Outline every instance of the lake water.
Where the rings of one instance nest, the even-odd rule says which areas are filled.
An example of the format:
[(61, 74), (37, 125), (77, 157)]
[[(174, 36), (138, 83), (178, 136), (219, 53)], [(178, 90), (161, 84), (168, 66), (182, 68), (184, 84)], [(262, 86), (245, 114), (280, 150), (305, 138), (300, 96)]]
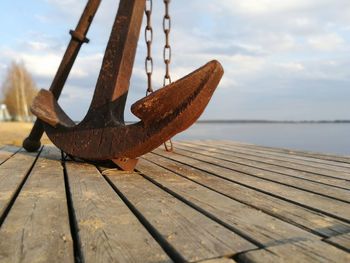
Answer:
[(176, 136), (174, 140), (192, 140), (205, 139), (230, 140), (266, 146), (286, 148), (292, 149), (343, 155), (350, 155), (350, 123), (261, 123), (201, 123), (197, 123), (184, 132)]

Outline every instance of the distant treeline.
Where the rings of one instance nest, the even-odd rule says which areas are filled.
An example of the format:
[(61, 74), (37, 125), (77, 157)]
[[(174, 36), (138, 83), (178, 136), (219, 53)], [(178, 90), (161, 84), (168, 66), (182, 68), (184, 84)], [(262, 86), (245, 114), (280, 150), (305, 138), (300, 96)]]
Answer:
[(216, 124), (221, 123), (225, 124), (226, 123), (270, 123), (284, 123), (289, 124), (308, 123), (350, 123), (350, 120), (313, 120), (293, 121), (287, 121), (289, 120), (283, 121), (263, 120), (200, 120), (196, 122), (199, 123), (211, 123)]

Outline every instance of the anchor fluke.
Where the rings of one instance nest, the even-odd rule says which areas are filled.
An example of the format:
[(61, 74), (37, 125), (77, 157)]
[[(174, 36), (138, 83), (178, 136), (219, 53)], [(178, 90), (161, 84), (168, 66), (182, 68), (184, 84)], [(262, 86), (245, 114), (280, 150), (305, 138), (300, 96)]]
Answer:
[(66, 127), (72, 127), (76, 125), (65, 113), (58, 104), (52, 92), (48, 90), (41, 89), (38, 94), (33, 101), (31, 108), (32, 113), (37, 116), (40, 120), (53, 127), (57, 127), (58, 125)]
[(205, 105), (207, 105), (223, 74), (223, 69), (219, 61), (213, 60), (190, 74), (175, 82), (150, 94), (150, 95), (138, 101), (131, 106), (131, 112), (136, 116), (146, 123), (153, 122), (157, 119), (161, 120), (172, 114), (181, 114), (186, 105), (181, 105), (184, 104), (192, 103), (197, 96), (201, 93), (206, 93), (206, 96), (201, 97), (202, 104), (206, 101)]

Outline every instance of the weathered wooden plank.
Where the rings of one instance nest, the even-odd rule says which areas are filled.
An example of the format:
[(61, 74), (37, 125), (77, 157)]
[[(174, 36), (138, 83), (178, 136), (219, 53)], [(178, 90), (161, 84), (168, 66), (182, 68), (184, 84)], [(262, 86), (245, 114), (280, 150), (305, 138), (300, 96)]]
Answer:
[[(74, 257), (72, 240), (70, 230), (65, 189), (63, 170), (58, 157), (58, 150), (52, 148), (45, 148), (28, 178), (9, 213), (0, 229), (0, 262), (74, 262)], [(17, 166), (24, 165), (17, 162)]]
[[(222, 166), (222, 161), (218, 162), (211, 160), (214, 159), (197, 154), (188, 152), (184, 152), (178, 149), (177, 152), (181, 152), (181, 155), (177, 153), (169, 154), (165, 155), (169, 158), (175, 160), (184, 164), (188, 164), (199, 169), (241, 184), (252, 187), (259, 191), (263, 191), (274, 195), (303, 205), (311, 209), (321, 211), (326, 214), (340, 218), (345, 221), (349, 221), (350, 215), (350, 211), (348, 208), (349, 204), (323, 196), (312, 193), (289, 186), (274, 182), (265, 180), (265, 179), (238, 172), (232, 169), (228, 168)], [(164, 151), (158, 149), (153, 152), (164, 155)], [(209, 162), (205, 161), (209, 159)]]
[(36, 159), (37, 153), (28, 153), (22, 150), (16, 154), (0, 166), (0, 217), (4, 213), (12, 199), (15, 195), (19, 187), (20, 186), (32, 167)]
[[(312, 152), (308, 151), (294, 150), (283, 148), (270, 147), (266, 146), (250, 144), (246, 143), (229, 141), (219, 141), (228, 144), (236, 144), (241, 145), (245, 147), (249, 147), (254, 149), (259, 148), (257, 149), (262, 149), (267, 151), (276, 152), (282, 152), (290, 154), (296, 156), (303, 156), (312, 158), (325, 160), (332, 161), (339, 164), (341, 166), (350, 164), (350, 157), (348, 156), (342, 156), (323, 153)], [(213, 140), (207, 141), (209, 142), (213, 142)]]
[(333, 199), (340, 200), (344, 202), (350, 202), (350, 194), (349, 190), (337, 188), (332, 186), (310, 181), (295, 177), (283, 176), (279, 173), (268, 171), (253, 167), (224, 160), (223, 158), (219, 159), (215, 156), (221, 156), (218, 154), (211, 154), (205, 151), (186, 151), (182, 150), (178, 147), (176, 152), (182, 155), (198, 159), (214, 165), (230, 169), (234, 171), (242, 173), (248, 176), (253, 176), (257, 178), (274, 182), (311, 192), (315, 194), (325, 196)]
[(264, 247), (285, 242), (290, 239), (294, 240), (303, 239), (318, 239), (318, 237), (303, 230), (249, 206), (241, 203), (207, 188), (175, 174), (172, 172), (145, 160), (140, 160), (138, 166), (138, 170), (143, 174), (161, 186), (172, 191), (194, 205), (217, 219), (227, 225), (239, 231)]
[[(305, 229), (306, 229), (323, 237), (329, 237), (345, 233), (350, 231), (350, 225), (333, 218), (306, 208), (302, 206), (292, 203), (270, 195), (270, 194), (257, 191), (248, 187), (238, 184), (197, 169), (183, 163), (179, 163), (173, 160), (151, 153), (144, 156), (144, 158), (154, 163), (178, 174), (208, 188), (218, 192), (233, 199), (253, 207), (264, 212)], [(164, 156), (169, 157), (174, 154), (167, 154)]]
[(347, 176), (347, 178), (350, 178), (350, 167), (343, 167), (325, 164), (323, 163), (315, 163), (304, 159), (307, 157), (299, 157), (300, 159), (293, 159), (291, 154), (285, 154), (277, 153), (271, 154), (268, 152), (262, 150), (247, 148), (240, 146), (230, 144), (214, 143), (210, 145), (222, 151), (228, 152), (235, 155), (242, 154), (247, 158), (258, 160), (276, 165), (280, 164), (282, 166), (295, 169), (308, 171), (309, 172), (328, 175), (333, 175), (336, 177), (337, 173), (342, 175), (345, 173)]
[(224, 146), (231, 147), (234, 149), (238, 149), (246, 151), (247, 153), (256, 154), (264, 154), (272, 158), (276, 157), (277, 158), (287, 158), (289, 162), (301, 163), (305, 163), (312, 166), (316, 165), (318, 167), (324, 167), (330, 169), (334, 169), (343, 171), (347, 170), (348, 172), (350, 168), (350, 164), (337, 162), (323, 159), (319, 159), (316, 157), (302, 156), (293, 154), (293, 150), (289, 151), (277, 148), (274, 148), (274, 150), (266, 149), (260, 146), (252, 147), (253, 146), (247, 147), (243, 144), (239, 143), (233, 141), (229, 143), (225, 143), (218, 141), (219, 142), (210, 141), (212, 142), (197, 141), (193, 143), (201, 143), (206, 145), (219, 146), (217, 147)]
[(253, 157), (257, 158), (260, 157), (265, 158), (270, 161), (277, 161), (277, 160), (285, 162), (287, 164), (298, 164), (303, 165), (310, 168), (323, 168), (327, 170), (334, 171), (350, 173), (350, 164), (331, 161), (316, 158), (301, 156), (283, 152), (274, 152), (259, 148), (259, 145), (255, 148), (251, 147), (246, 147), (238, 143), (232, 142), (233, 143), (213, 142), (198, 141), (190, 142), (178, 142), (181, 143), (189, 143), (194, 145), (214, 148), (235, 153), (240, 153), (246, 155), (248, 159), (248, 157)]
[(10, 158), (12, 156), (21, 149), (19, 147), (11, 146), (2, 146), (4, 147), (0, 147), (0, 165)]
[(283, 163), (280, 163), (280, 165), (271, 164), (266, 162), (257, 161), (253, 159), (248, 159), (244, 156), (223, 151), (213, 147), (202, 147), (195, 145), (191, 143), (178, 143), (174, 145), (180, 149), (198, 152), (202, 154), (214, 157), (220, 159), (232, 162), (236, 164), (240, 164), (254, 168), (264, 170), (270, 172), (275, 172), (280, 174), (279, 178), (284, 178), (283, 175), (299, 178), (310, 181), (327, 185), (334, 186), (345, 189), (350, 189), (350, 180), (328, 176), (320, 175), (308, 172), (302, 171), (302, 166), (297, 170), (285, 167), (283, 167)]
[[(338, 171), (327, 169), (320, 167), (314, 167), (303, 164), (294, 163), (284, 160), (278, 160), (272, 159), (267, 156), (248, 155), (238, 148), (238, 150), (232, 148), (232, 146), (218, 145), (213, 144), (212, 147), (210, 146), (201, 145), (201, 148), (205, 150), (214, 151), (218, 153), (225, 154), (230, 156), (234, 159), (243, 159), (243, 162), (253, 162), (258, 163), (259, 166), (267, 166), (269, 165), (275, 169), (279, 168), (283, 170), (292, 171), (294, 170), (294, 173), (300, 173), (303, 175), (307, 175), (313, 178), (320, 178), (325, 177), (325, 179), (334, 179), (349, 180), (350, 176), (349, 169), (348, 171), (346, 167), (347, 172), (342, 171)], [(187, 146), (196, 147), (191, 143), (187, 143), (186, 147)]]
[(114, 191), (94, 166), (82, 163), (78, 163), (66, 162), (67, 175), (69, 182), (69, 187), (78, 227), (82, 253), (85, 262), (172, 262), (167, 255)]
[(347, 251), (350, 252), (350, 232), (348, 232), (348, 233), (336, 236), (326, 239), (326, 241), (337, 246), (342, 248)]
[(161, 189), (139, 175), (122, 174), (115, 172), (107, 175), (109, 179), (115, 186), (120, 193), (125, 196), (134, 207), (141, 213), (145, 220), (156, 229), (161, 237), (182, 256), (184, 260), (192, 262), (213, 258), (231, 255), (256, 247), (246, 240), (187, 205)]
[(235, 263), (237, 262), (232, 259), (228, 258), (218, 258), (216, 259), (212, 259), (196, 262), (199, 263)]
[(239, 255), (240, 262), (249, 263), (277, 262), (300, 263), (304, 262), (307, 263), (322, 263), (320, 262), (328, 263), (332, 262), (337, 263), (346, 263), (350, 262), (350, 254), (343, 251), (333, 246), (321, 241), (302, 241), (278, 246), (270, 247), (266, 249), (252, 251)]

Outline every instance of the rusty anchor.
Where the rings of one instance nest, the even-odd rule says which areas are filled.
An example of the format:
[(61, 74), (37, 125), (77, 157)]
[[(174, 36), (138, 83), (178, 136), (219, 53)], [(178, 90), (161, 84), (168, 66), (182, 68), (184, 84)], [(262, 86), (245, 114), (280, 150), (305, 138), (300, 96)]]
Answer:
[(88, 160), (112, 160), (124, 170), (133, 170), (138, 157), (156, 148), (175, 135), (191, 126), (201, 115), (220, 81), (224, 70), (218, 61), (212, 61), (181, 79), (154, 92), (133, 104), (131, 108), (132, 113), (141, 120), (137, 123), (126, 125), (124, 121), (124, 110), (128, 92), (130, 79), (132, 72), (145, 4), (145, 0), (121, 0), (117, 14), (106, 50), (98, 80), (90, 107), (85, 117), (79, 124), (75, 124), (57, 103), (57, 99), (51, 91), (41, 90), (32, 105), (32, 112), (42, 121), (44, 129), (51, 141), (59, 148), (70, 155)]

